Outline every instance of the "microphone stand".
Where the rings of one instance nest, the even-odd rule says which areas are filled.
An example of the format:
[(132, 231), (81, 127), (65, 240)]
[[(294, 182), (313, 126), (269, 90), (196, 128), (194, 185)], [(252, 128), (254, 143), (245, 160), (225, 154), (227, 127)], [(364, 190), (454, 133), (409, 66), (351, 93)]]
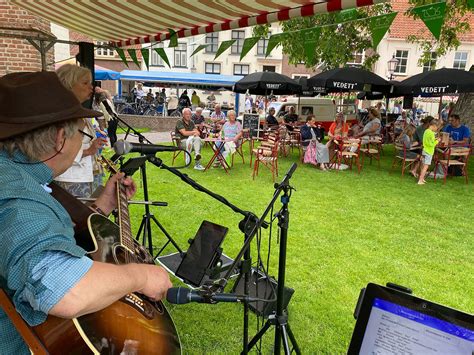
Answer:
[(280, 184), (275, 184), (275, 191), (271, 201), (260, 218), (251, 212), (242, 210), (220, 195), (209, 190), (175, 168), (165, 165), (161, 159), (154, 156), (149, 155), (147, 160), (159, 168), (167, 170), (198, 191), (203, 192), (245, 217), (239, 224), (239, 228), (245, 234), (244, 244), (226, 273), (221, 279), (217, 280), (210, 286), (206, 286), (206, 294), (212, 294), (223, 291), (233, 271), (243, 257), (240, 269), (244, 276), (244, 295), (249, 295), (249, 290), (251, 263), (250, 244), (261, 227), (267, 228), (268, 224), (264, 221), (280, 194), (284, 192), (281, 201), (283, 205), (282, 210), (278, 213), (279, 225), (281, 229), (279, 267), (277, 295), (277, 311), (273, 321), (268, 321), (252, 340), (248, 343), (248, 317), (249, 309), (248, 302), (243, 302), (244, 310), (243, 349), (242, 354), (246, 354), (259, 340), (271, 325), (276, 325), (274, 349), (276, 354), (280, 354), (280, 347), (282, 338), (285, 346), (285, 354), (289, 354), (288, 335), (297, 354), (301, 353), (288, 323), (288, 317), (284, 308), (284, 290), (286, 259), (287, 235), (289, 214), (288, 207), (291, 187), (289, 181), (297, 166), (296, 162), (292, 165)]
[[(153, 221), (165, 236), (168, 240), (161, 248), (154, 259), (161, 254), (166, 247), (171, 243), (182, 256), (183, 252), (182, 250), (177, 244), (161, 223), (158, 220), (150, 211), (150, 204), (144, 204), (145, 214), (143, 215), (141, 223), (135, 239), (138, 241), (142, 239), (141, 244), (145, 247), (148, 245), (149, 254), (153, 257), (153, 248), (151, 221)], [(137, 136), (140, 143), (142, 144), (145, 142), (149, 144), (153, 143), (116, 114), (106, 100), (103, 103), (108, 113), (121, 123), (127, 127), (126, 138), (131, 130)], [(140, 164), (140, 170), (142, 178), (144, 201), (148, 202), (149, 200), (146, 167), (146, 163)], [(145, 157), (145, 154), (141, 155)]]

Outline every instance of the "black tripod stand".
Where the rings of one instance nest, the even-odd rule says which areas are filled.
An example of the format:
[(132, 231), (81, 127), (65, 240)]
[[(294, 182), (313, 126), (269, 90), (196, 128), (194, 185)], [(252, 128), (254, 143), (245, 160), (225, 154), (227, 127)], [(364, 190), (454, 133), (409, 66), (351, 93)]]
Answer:
[(278, 225), (280, 229), (280, 239), (279, 264), (277, 290), (277, 302), (276, 313), (270, 316), (264, 325), (248, 344), (247, 350), (250, 350), (263, 336), (271, 326), (275, 326), (274, 354), (280, 354), (280, 348), (282, 341), (285, 354), (291, 354), (290, 341), (296, 354), (301, 354), (301, 352), (288, 322), (288, 315), (284, 305), (285, 276), (286, 268), (286, 260), (287, 240), (289, 221), (289, 213), (288, 206), (292, 188), (289, 184), (289, 178), (283, 180), (280, 184), (275, 186), (276, 190), (274, 194), (278, 195), (283, 191), (281, 198), (282, 207), (276, 215), (278, 219)]

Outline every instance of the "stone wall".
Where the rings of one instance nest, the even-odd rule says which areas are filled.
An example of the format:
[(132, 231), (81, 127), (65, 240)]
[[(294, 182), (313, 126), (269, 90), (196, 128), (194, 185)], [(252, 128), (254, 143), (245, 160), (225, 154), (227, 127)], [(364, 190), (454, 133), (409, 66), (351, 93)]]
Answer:
[(171, 117), (156, 117), (152, 116), (132, 115), (120, 115), (120, 118), (127, 122), (131, 126), (135, 128), (148, 128), (153, 131), (162, 132), (169, 132), (175, 129), (176, 123), (179, 118)]

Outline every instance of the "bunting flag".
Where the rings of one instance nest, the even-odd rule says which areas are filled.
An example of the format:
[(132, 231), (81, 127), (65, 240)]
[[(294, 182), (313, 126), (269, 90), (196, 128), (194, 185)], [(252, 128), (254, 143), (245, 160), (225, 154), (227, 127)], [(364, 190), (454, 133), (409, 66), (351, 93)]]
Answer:
[(336, 23), (340, 23), (352, 21), (356, 20), (358, 17), (358, 13), (357, 9), (347, 9), (349, 10), (345, 10), (341, 11), (336, 15), (335, 20)]
[(176, 31), (175, 31), (172, 29), (168, 29), (169, 33), (169, 48), (176, 47), (178, 46), (178, 37)]
[(154, 48), (154, 50), (162, 59), (168, 66), (170, 69), (171, 67), (168, 58), (164, 49), (165, 48)]
[(245, 39), (242, 48), (242, 50), (239, 61), (241, 61), (255, 45), (260, 39), (260, 37), (251, 37)]
[(425, 5), (418, 7), (413, 8), (412, 12), (420, 17), (420, 18), (436, 39), (439, 39), (441, 33), (441, 29), (443, 24), (446, 10), (446, 4), (443, 0), (443, 2)]
[(193, 56), (207, 47), (210, 44), (202, 44), (198, 46), (193, 52), (190, 56), (191, 57)]
[(127, 49), (127, 51), (129, 55), (135, 64), (140, 68), (140, 64), (137, 57), (136, 50), (134, 49)]
[(372, 41), (372, 46), (375, 50), (378, 45), (390, 27), (398, 12), (394, 12), (384, 15), (376, 16), (369, 19), (369, 28), (371, 33)]
[(122, 48), (115, 48), (116, 51), (119, 56), (124, 64), (128, 67), (129, 67), (124, 51)]
[(270, 36), (267, 46), (265, 57), (268, 57), (272, 50), (279, 45), (280, 45), (284, 37), (284, 33), (280, 33), (278, 34), (277, 34)]
[(306, 29), (299, 32), (303, 35), (304, 41), (304, 47), (305, 57), (309, 61), (307, 62), (312, 63), (313, 60), (315, 55), (315, 51), (316, 45), (319, 39), (321, 31), (321, 28), (317, 27), (313, 27), (315, 28)]
[(149, 69), (149, 48), (142, 48), (141, 51), (142, 56), (143, 60), (144, 61), (148, 71)]
[(232, 46), (232, 45), (236, 40), (234, 39), (232, 40), (223, 41), (220, 45), (218, 49), (214, 58), (214, 60), (218, 57), (225, 51)]

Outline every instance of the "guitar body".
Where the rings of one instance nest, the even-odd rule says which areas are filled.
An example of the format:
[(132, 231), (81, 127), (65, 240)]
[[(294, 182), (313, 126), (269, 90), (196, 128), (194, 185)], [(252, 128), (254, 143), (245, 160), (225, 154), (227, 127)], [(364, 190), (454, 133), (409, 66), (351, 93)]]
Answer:
[[(51, 316), (41, 325), (34, 327), (35, 332), (51, 354), (177, 354), (182, 353), (179, 338), (173, 322), (162, 302), (152, 300), (140, 294), (133, 293), (126, 296), (100, 311), (82, 316), (72, 320), (63, 319)], [(88, 220), (89, 231), (95, 242), (96, 246), (95, 251), (89, 256), (95, 261), (118, 264), (126, 264), (131, 262), (155, 264), (153, 259), (143, 247), (130, 238), (128, 243), (124, 245), (119, 226), (100, 214), (92, 214)]]

